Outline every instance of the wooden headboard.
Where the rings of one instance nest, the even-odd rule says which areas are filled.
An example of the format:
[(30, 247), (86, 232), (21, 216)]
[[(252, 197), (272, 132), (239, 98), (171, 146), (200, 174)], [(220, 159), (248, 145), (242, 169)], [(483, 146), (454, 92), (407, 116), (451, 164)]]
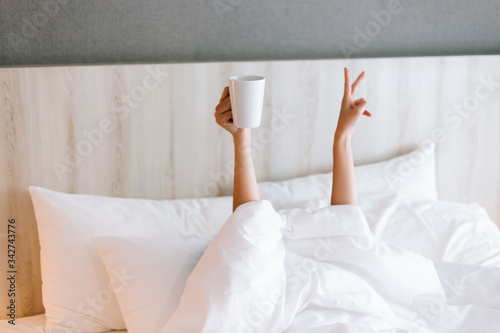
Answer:
[[(437, 180), (440, 199), (464, 202), (477, 202), (486, 207), (490, 217), (500, 224), (500, 56), (471, 56), (467, 57), (444, 57), (336, 60), (103, 66), (0, 69), (0, 176), (1, 182), (0, 209), (1, 271), (7, 275), (7, 238), (9, 219), (15, 219), (16, 313), (19, 317), (43, 312), (37, 227), (28, 191), (29, 184), (72, 193), (88, 193), (123, 197), (172, 198), (230, 195), (232, 186), (229, 175), (233, 155), (231, 137), (215, 124), (213, 112), (228, 77), (235, 74), (258, 74), (267, 78), (262, 126), (254, 131), (255, 168), (259, 181), (277, 180), (330, 170), (332, 163), (331, 147), (343, 86), (342, 68), (347, 65), (354, 75), (366, 69), (367, 79), (358, 92), (368, 100), (373, 117), (361, 119), (353, 143), (355, 163), (360, 164), (378, 161), (410, 151), (426, 140), (437, 141)], [(0, 305), (4, 310), (9, 301), (7, 279), (2, 277), (0, 284)]]

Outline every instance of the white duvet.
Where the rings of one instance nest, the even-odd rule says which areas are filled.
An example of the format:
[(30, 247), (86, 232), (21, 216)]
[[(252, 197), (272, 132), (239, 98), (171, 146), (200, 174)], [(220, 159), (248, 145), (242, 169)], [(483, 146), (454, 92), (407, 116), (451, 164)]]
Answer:
[(310, 213), (301, 209), (282, 210), (278, 214), (267, 200), (243, 204), (233, 213), (209, 246), (188, 279), (179, 306), (161, 332), (412, 332), (499, 332), (500, 325), (500, 268), (433, 262), (419, 255), (376, 240), (360, 208), (353, 206), (329, 206)]

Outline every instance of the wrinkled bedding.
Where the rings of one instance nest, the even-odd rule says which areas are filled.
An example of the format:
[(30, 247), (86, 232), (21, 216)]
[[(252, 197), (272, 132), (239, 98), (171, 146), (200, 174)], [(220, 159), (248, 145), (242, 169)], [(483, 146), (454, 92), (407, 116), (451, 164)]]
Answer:
[(301, 209), (289, 209), (276, 212), (267, 200), (242, 204), (230, 217), (205, 252), (188, 279), (179, 306), (161, 332), (173, 332), (460, 332), (497, 332), (500, 325), (500, 287), (496, 281), (500, 281), (500, 268), (431, 261), (418, 254), (376, 239), (359, 207), (346, 205), (324, 207), (312, 212)]

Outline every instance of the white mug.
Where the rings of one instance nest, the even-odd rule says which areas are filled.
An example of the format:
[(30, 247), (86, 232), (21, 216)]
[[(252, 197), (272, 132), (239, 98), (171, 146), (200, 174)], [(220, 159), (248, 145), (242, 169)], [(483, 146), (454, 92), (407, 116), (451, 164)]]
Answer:
[(265, 83), (265, 78), (261, 76), (249, 75), (243, 75), (239, 76), (233, 76), (229, 77), (229, 89), (233, 120), (235, 127), (242, 128), (252, 128), (259, 127), (261, 122)]

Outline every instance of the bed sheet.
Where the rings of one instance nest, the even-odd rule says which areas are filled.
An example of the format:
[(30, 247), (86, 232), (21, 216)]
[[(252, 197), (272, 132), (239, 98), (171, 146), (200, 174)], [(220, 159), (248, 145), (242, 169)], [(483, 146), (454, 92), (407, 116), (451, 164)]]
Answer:
[(328, 207), (312, 212), (294, 209), (276, 212), (268, 201), (256, 201), (239, 206), (207, 249), (187, 281), (179, 306), (160, 333), (170, 333), (211, 331), (228, 332), (382, 332), (468, 333), (472, 332), (497, 333), (500, 322), (500, 299), (497, 282), (500, 278), (500, 268), (431, 261), (418, 254), (376, 239), (359, 207), (345, 205)]

